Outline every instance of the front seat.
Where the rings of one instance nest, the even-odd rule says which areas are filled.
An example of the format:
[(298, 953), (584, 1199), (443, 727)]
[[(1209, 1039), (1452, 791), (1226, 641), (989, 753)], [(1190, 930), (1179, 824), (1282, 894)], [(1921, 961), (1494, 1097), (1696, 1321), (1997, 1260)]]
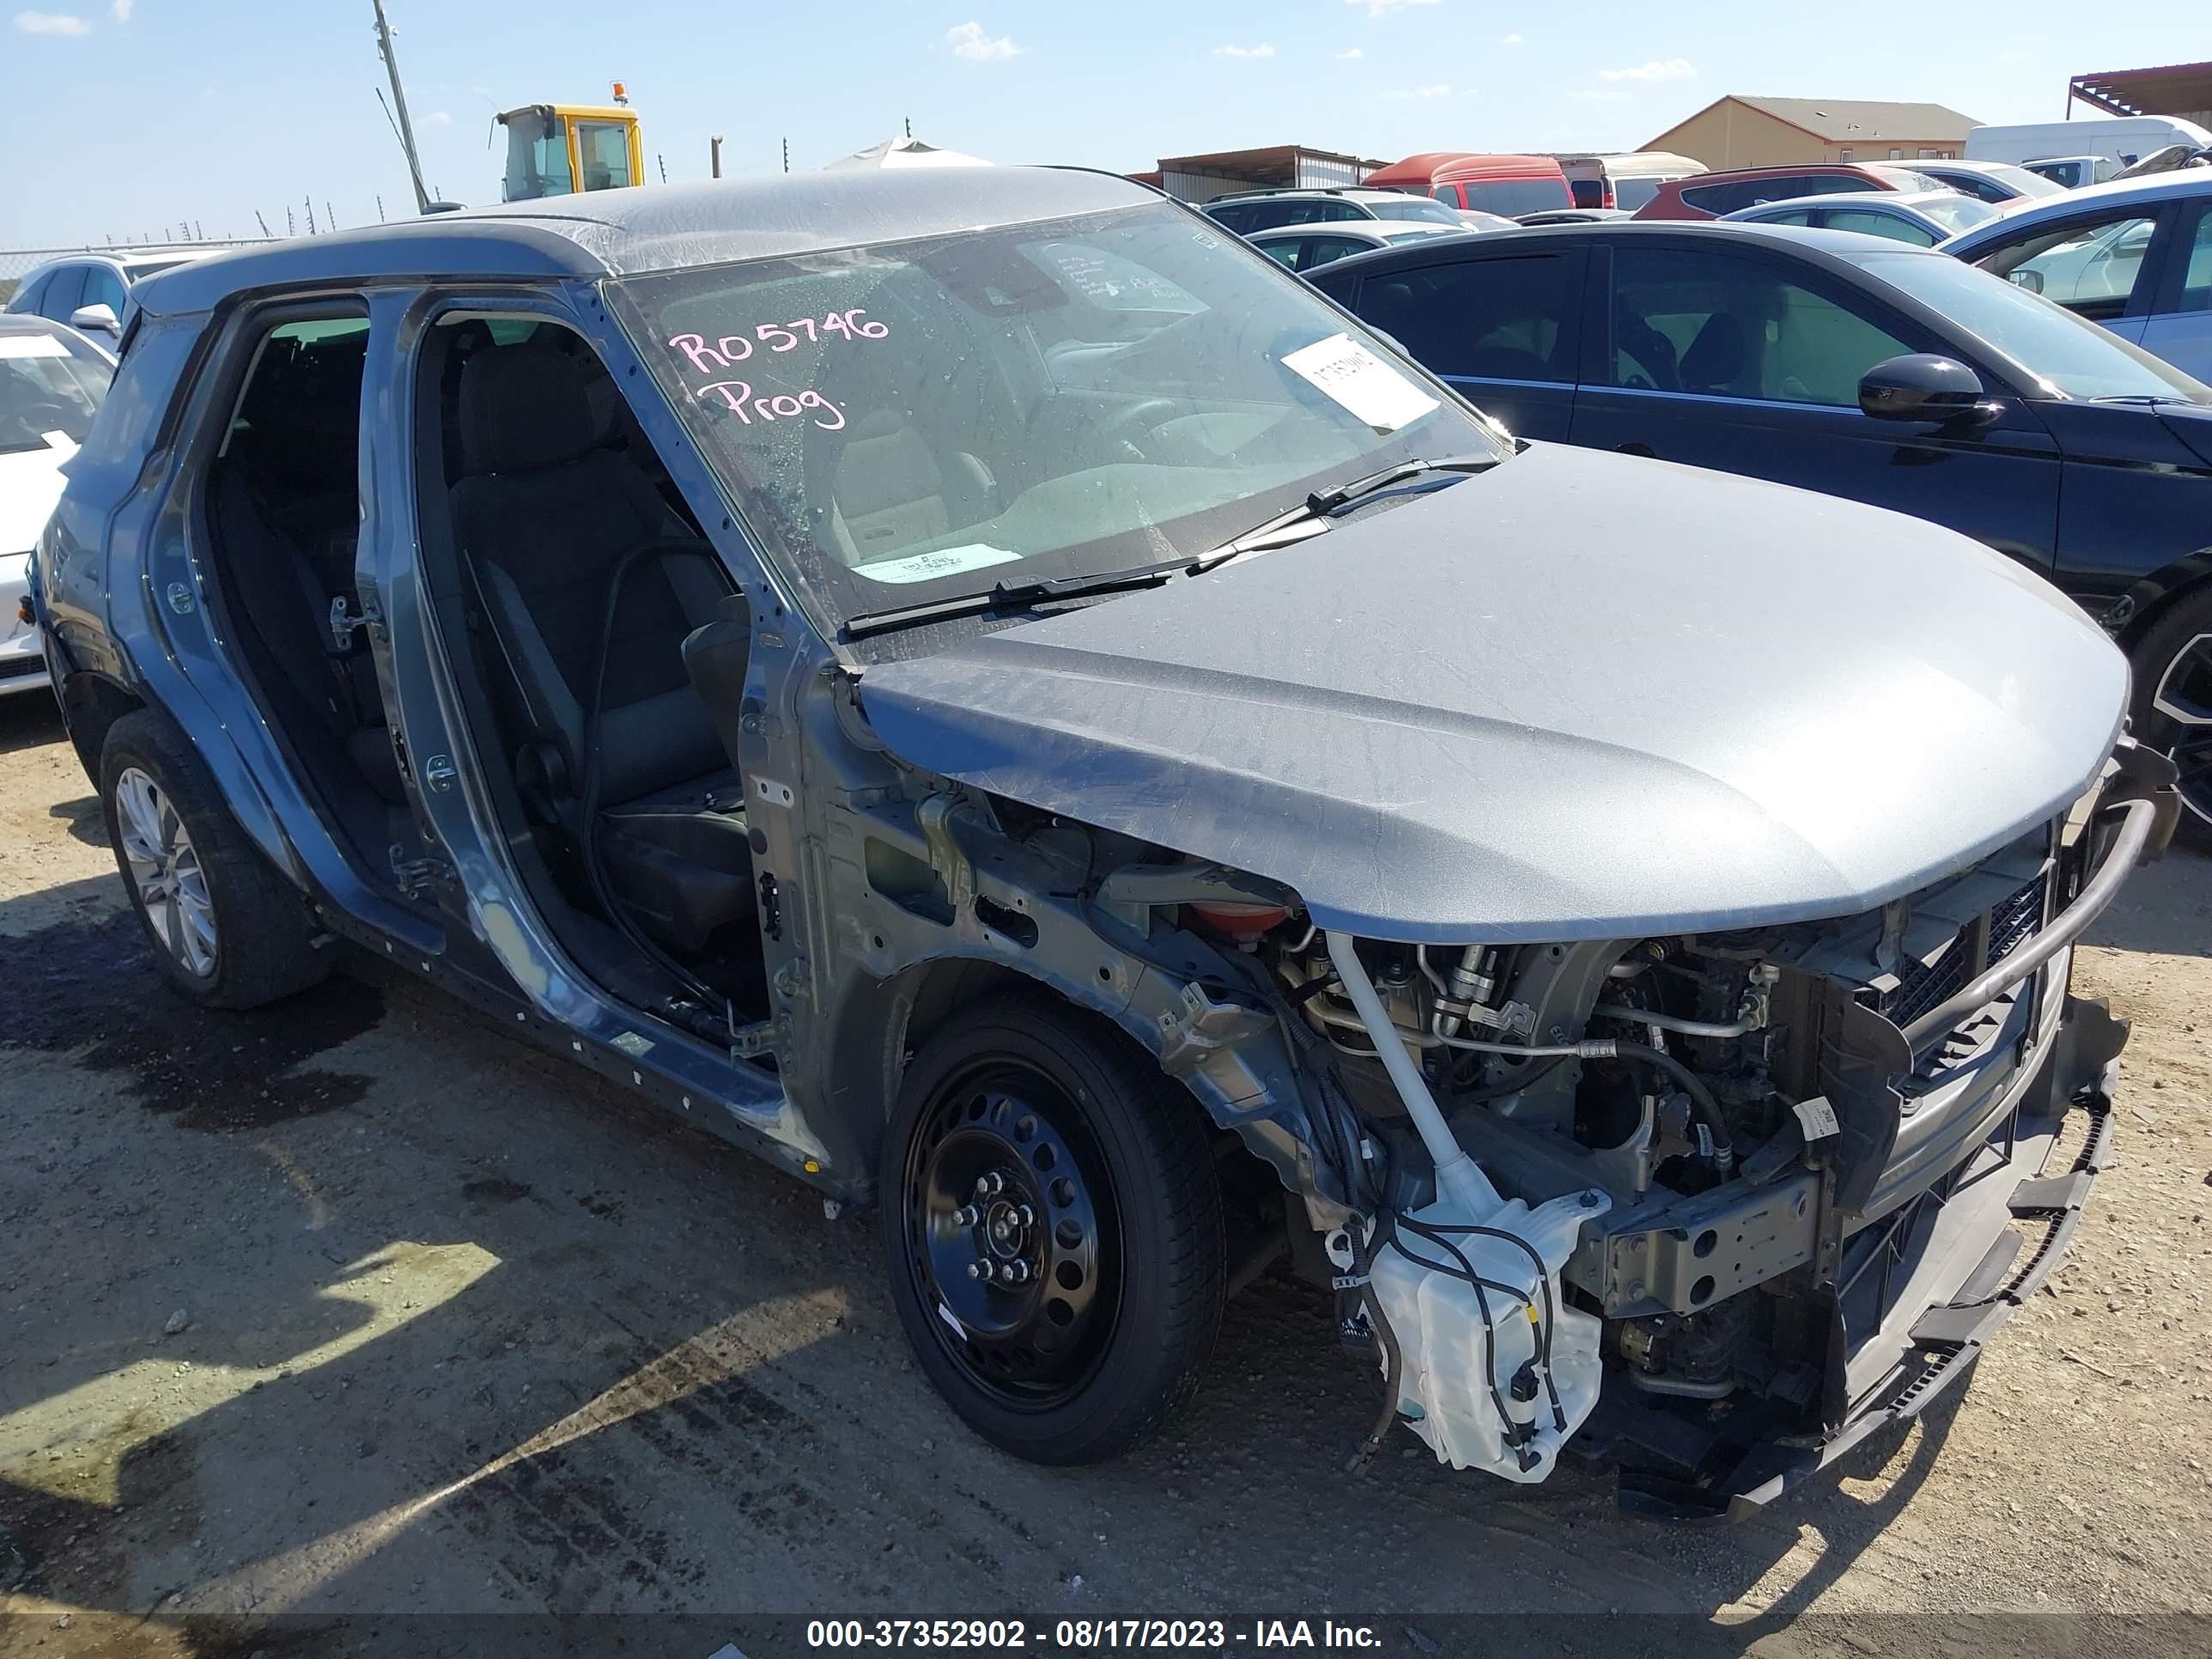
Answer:
[(1679, 373), (1683, 390), (1716, 393), (1733, 389), (1747, 363), (1746, 330), (1736, 314), (1723, 311), (1711, 313), (1681, 356)]
[[(739, 786), (710, 715), (686, 678), (682, 645), (689, 634), (714, 620), (729, 586), (708, 553), (628, 456), (602, 447), (583, 366), (547, 340), (478, 351), (464, 363), (457, 392), (462, 475), (450, 490), (453, 523), (495, 650), (508, 676), (508, 717), (520, 736), (514, 763), (518, 785), (537, 815), (596, 845), (613, 892), (652, 939), (682, 957), (702, 953), (716, 930), (752, 915), (757, 906)], [(595, 744), (587, 751), (587, 716), (604, 634), (607, 645)], [(599, 823), (584, 820), (586, 776), (596, 761)], [(629, 557), (659, 542), (687, 543), (697, 552)], [(613, 578), (629, 561), (617, 594)]]

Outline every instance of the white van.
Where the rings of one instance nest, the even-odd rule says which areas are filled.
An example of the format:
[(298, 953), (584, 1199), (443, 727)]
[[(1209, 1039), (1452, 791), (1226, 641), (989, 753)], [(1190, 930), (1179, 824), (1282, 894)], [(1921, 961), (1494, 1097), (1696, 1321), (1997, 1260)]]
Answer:
[(1629, 153), (1554, 153), (1567, 179), (1575, 207), (1636, 210), (1649, 201), (1662, 183), (1708, 171), (1705, 164), (1686, 156), (1656, 150)]
[(1963, 152), (1968, 159), (2026, 164), (2056, 158), (2106, 157), (2115, 164), (2114, 171), (2170, 144), (2186, 143), (2200, 149), (2212, 147), (2212, 133), (2190, 121), (2160, 116), (2142, 116), (2004, 125), (1982, 125), (1968, 131)]

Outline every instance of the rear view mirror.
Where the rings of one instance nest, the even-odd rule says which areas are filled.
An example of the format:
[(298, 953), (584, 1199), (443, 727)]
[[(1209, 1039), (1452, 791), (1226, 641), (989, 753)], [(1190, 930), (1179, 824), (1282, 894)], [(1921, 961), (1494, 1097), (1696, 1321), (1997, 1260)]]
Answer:
[(2008, 274), (2008, 281), (2032, 293), (2041, 294), (2044, 290), (2044, 281), (2041, 272), (2030, 269), (2021, 269)]
[(96, 303), (79, 307), (70, 316), (70, 325), (81, 331), (104, 333), (112, 336), (120, 336), (119, 322), (113, 309), (106, 303)]
[(1947, 421), (1975, 413), (1982, 404), (1984, 388), (1973, 371), (1957, 361), (1934, 354), (1909, 354), (1887, 359), (1868, 370), (1859, 384), (1859, 404), (1863, 413), (1875, 418), (1904, 421)]

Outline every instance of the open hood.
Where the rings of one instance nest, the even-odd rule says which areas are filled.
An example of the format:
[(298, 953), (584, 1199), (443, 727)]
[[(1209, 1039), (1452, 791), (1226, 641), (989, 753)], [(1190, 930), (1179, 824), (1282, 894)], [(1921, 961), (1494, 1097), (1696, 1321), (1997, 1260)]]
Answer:
[(1861, 912), (1954, 871), (2058, 812), (2092, 781), (2118, 732), (2128, 687), (2124, 659), (2069, 600), (2026, 570), (1947, 530), (1875, 507), (1753, 481), (1600, 453), (1540, 446), (1486, 476), (1344, 520), (1328, 534), (1076, 612), (983, 635), (935, 655), (867, 668), (860, 691), (869, 721), (893, 751), (915, 765), (1039, 807), (1273, 878), (1300, 892), (1320, 926), (1409, 941), (1530, 941), (1707, 930)]

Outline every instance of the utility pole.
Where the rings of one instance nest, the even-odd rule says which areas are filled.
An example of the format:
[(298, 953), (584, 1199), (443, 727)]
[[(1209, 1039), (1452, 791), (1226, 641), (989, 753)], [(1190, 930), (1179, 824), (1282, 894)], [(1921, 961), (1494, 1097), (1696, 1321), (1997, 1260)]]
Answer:
[(311, 198), (303, 198), (303, 206), (308, 227), (308, 235), (313, 235), (319, 233)]
[(334, 212), (326, 198), (325, 207), (325, 225), (328, 229), (334, 231), (337, 228)]
[(274, 239), (266, 221), (257, 208), (254, 211), (256, 220), (264, 238)]
[(782, 141), (782, 170), (787, 175), (790, 171), (788, 141), (787, 137)]
[(386, 222), (386, 213), (380, 191), (375, 197), (378, 216), (380, 223)]
[(656, 160), (659, 168), (660, 181), (665, 185), (667, 181), (667, 176), (664, 155), (656, 151)]
[(910, 116), (904, 118), (904, 136), (909, 140), (913, 137)]
[(379, 48), (388, 73), (395, 110), (397, 125), (420, 212), (428, 213), (431, 198), (425, 186), (382, 0), (373, 0)]
[(721, 147), (724, 141), (721, 134), (710, 137), (710, 173), (712, 178), (719, 179), (721, 176)]

